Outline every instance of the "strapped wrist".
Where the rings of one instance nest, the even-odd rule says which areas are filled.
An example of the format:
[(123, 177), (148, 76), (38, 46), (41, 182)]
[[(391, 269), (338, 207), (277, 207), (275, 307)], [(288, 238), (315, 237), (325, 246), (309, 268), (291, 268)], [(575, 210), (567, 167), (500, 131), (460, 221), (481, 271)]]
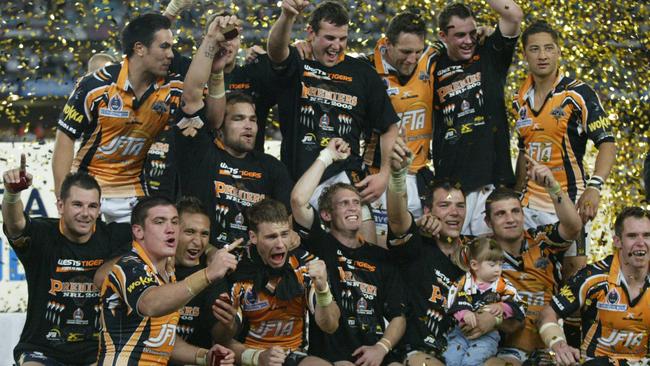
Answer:
[(262, 351), (263, 350), (259, 350), (248, 348), (242, 352), (241, 357), (241, 362), (242, 366), (257, 366), (259, 362), (259, 357)]
[(327, 284), (327, 286), (326, 290), (322, 291), (318, 291), (318, 289), (314, 288), (315, 290), (316, 300), (316, 304), (321, 307), (326, 307), (332, 303), (333, 299), (329, 286), (329, 284)]
[(587, 180), (586, 185), (586, 187), (595, 189), (600, 192), (602, 189), (605, 183), (603, 178), (599, 176), (595, 175), (593, 175)]
[(195, 296), (208, 286), (211, 282), (207, 274), (207, 268), (203, 268), (205, 269), (200, 270), (185, 278), (184, 282), (185, 282), (187, 288), (190, 295)]
[(540, 336), (544, 342), (544, 343), (549, 349), (553, 345), (562, 340), (566, 341), (563, 330), (559, 324), (555, 322), (544, 323), (540, 328), (539, 331)]
[(207, 364), (207, 355), (209, 351), (208, 350), (203, 348), (199, 348), (196, 353), (195, 356), (195, 361), (196, 365), (201, 366), (206, 366)]
[(21, 199), (21, 192), (10, 192), (6, 190), (5, 190), (3, 194), (3, 203), (14, 204), (20, 201)]
[(561, 185), (557, 182), (555, 182), (555, 184), (550, 187), (547, 187), (546, 189), (548, 193), (552, 196), (558, 196), (561, 194), (562, 190), (562, 189)]
[(317, 159), (324, 163), (325, 167), (329, 166), (334, 162), (334, 158), (333, 153), (328, 149), (326, 148), (321, 150)]
[(224, 97), (225, 93), (224, 76), (223, 71), (217, 73), (211, 73), (208, 83), (208, 96), (212, 98), (218, 99)]

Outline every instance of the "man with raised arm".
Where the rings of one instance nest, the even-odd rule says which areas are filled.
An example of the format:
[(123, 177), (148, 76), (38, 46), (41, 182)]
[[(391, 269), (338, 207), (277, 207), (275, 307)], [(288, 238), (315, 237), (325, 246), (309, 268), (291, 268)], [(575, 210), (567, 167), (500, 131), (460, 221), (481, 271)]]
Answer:
[(68, 174), (61, 184), (57, 202), (59, 219), (47, 218), (31, 218), (25, 214), (20, 194), (32, 184), (32, 175), (26, 170), (26, 159), (22, 154), (20, 167), (3, 173), (4, 190), (2, 205), (3, 230), (25, 270), (27, 282), (28, 300), (26, 321), (18, 343), (14, 349), (14, 359), (18, 365), (40, 365), (69, 364), (90, 365), (96, 361), (98, 348), (99, 320), (100, 316), (98, 306), (99, 290), (93, 283), (93, 277), (103, 263), (125, 253), (130, 249), (131, 233), (127, 224), (106, 224), (98, 220), (100, 212), (101, 189), (94, 177), (82, 172)]
[(548, 167), (528, 158), (528, 179), (545, 188), (553, 203), (558, 220), (553, 223), (525, 230), (523, 209), (517, 193), (509, 188), (499, 188), (492, 192), (485, 204), (486, 222), (493, 231), (493, 238), (505, 252), (505, 260), (502, 268), (504, 277), (511, 282), (528, 306), (525, 314), (524, 327), (505, 335), (496, 358), (488, 361), (488, 365), (521, 365), (537, 350), (545, 348), (543, 342), (538, 336), (537, 321), (543, 306), (549, 303), (552, 295), (557, 292), (561, 283), (561, 264), (564, 253), (578, 236), (582, 228), (582, 221), (573, 203), (561, 187)]
[(476, 235), (484, 234), (490, 231), (485, 223), (483, 211), (486, 198), (495, 187), (500, 185), (513, 186), (514, 178), (510, 154), (509, 128), (504, 99), (504, 86), (509, 67), (512, 61), (523, 13), (519, 6), (512, 0), (487, 0), (488, 6), (500, 15), (496, 29), (482, 44), (478, 44), (477, 28), (472, 10), (467, 5), (460, 3), (450, 4), (443, 9), (438, 18), (439, 36), (447, 48), (435, 64), (435, 79), (433, 157), (436, 177), (458, 181), (466, 193), (467, 215), (463, 228), (463, 234)]
[[(239, 264), (237, 270), (228, 277), (232, 283), (231, 294), (233, 305), (237, 310), (237, 321), (240, 331), (239, 342), (233, 339), (228, 346), (233, 349), (240, 364), (247, 365), (304, 365), (329, 364), (322, 359), (304, 354), (307, 343), (306, 310), (312, 315), (313, 329), (317, 328), (328, 335), (334, 333), (339, 325), (340, 310), (331, 293), (325, 263), (302, 248), (289, 250), (291, 229), (288, 212), (281, 202), (271, 199), (264, 199), (251, 207), (247, 212), (251, 243)], [(219, 307), (225, 312), (229, 312), (229, 305), (221, 303)]]
[[(302, 13), (310, 2), (302, 0), (284, 0), (282, 4), (282, 13), (273, 26), (269, 35), (267, 51), (276, 75), (278, 90), (278, 101), (282, 142), (281, 160), (286, 164), (293, 179), (299, 179), (311, 165), (332, 138), (342, 138), (351, 147), (350, 157), (331, 166), (320, 176), (323, 187), (338, 182), (352, 183), (359, 189), (364, 203), (374, 202), (385, 191), (389, 170), (387, 158), (397, 133), (397, 117), (385, 92), (385, 88), (376, 72), (366, 62), (344, 55), (347, 44), (349, 18), (346, 9), (335, 1), (325, 1), (317, 5), (310, 17), (307, 31), (311, 41), (314, 60), (301, 60), (295, 47), (289, 47), (292, 27), (298, 15)], [(379, 172), (367, 176), (363, 168), (360, 146), (362, 134), (374, 131), (380, 135), (382, 162)], [(312, 192), (312, 205), (316, 207), (321, 188)]]
[[(353, 185), (342, 183), (337, 183), (325, 188), (319, 198), (319, 210), (312, 207), (309, 201), (327, 167), (333, 163), (347, 158), (351, 152), (348, 144), (340, 138), (333, 138), (296, 184), (291, 196), (293, 219), (303, 237), (302, 244), (312, 253), (325, 261), (333, 295), (340, 307), (341, 315), (338, 330), (332, 335), (310, 328), (310, 353), (331, 362), (346, 361), (376, 366), (393, 362), (400, 362), (402, 357), (393, 350), (403, 336), (406, 327), (405, 308), (405, 295), (400, 274), (388, 259), (386, 251), (366, 241), (359, 235), (361, 226), (361, 195)], [(385, 327), (384, 318), (389, 322)], [(322, 225), (330, 229), (326, 232)]]
[(101, 293), (101, 332), (98, 365), (131, 364), (166, 365), (170, 360), (178, 363), (204, 365), (210, 360), (214, 351), (225, 355), (221, 365), (234, 363), (234, 352), (216, 344), (208, 350), (191, 345), (175, 335), (179, 317), (179, 309), (213, 282), (223, 277), (228, 270), (234, 270), (237, 265), (236, 257), (225, 250), (219, 251), (207, 267), (177, 282), (173, 269), (173, 262), (176, 251), (179, 219), (177, 210), (171, 201), (162, 197), (145, 197), (133, 208), (132, 219), (133, 246), (130, 253), (120, 258), (102, 284)]
[[(460, 234), (465, 216), (465, 196), (459, 185), (442, 180), (434, 182), (425, 203), (422, 227), (426, 229), (426, 233), (420, 231), (407, 205), (407, 174), (414, 155), (402, 139), (397, 138), (391, 157), (391, 173), (387, 193), (388, 227), (388, 246), (392, 260), (397, 264), (405, 280), (410, 308), (406, 333), (402, 345), (405, 356), (404, 363), (414, 365), (439, 366), (444, 365), (443, 354), (447, 346), (447, 334), (453, 327), (453, 318), (446, 312), (447, 297), (452, 286), (465, 273), (454, 261), (453, 256), (468, 238)], [(480, 316), (480, 324), (494, 324), (494, 316), (487, 320), (487, 312)]]
[(229, 93), (227, 97), (224, 120), (217, 132), (217, 139), (211, 132), (205, 114), (205, 107), (211, 96), (203, 97), (203, 86), (208, 80), (210, 74), (221, 72), (228, 59), (228, 46), (222, 33), (226, 28), (239, 24), (235, 16), (217, 16), (212, 20), (205, 38), (195, 55), (186, 76), (182, 110), (175, 128), (175, 144), (182, 194), (195, 196), (205, 203), (209, 210), (211, 223), (211, 243), (219, 247), (239, 238), (247, 238), (248, 232), (245, 220), (246, 210), (255, 203), (267, 197), (279, 200), (288, 208), (290, 192), (293, 185), (285, 166), (274, 157), (254, 149), (258, 125), (256, 121), (255, 105), (251, 96), (241, 93)]

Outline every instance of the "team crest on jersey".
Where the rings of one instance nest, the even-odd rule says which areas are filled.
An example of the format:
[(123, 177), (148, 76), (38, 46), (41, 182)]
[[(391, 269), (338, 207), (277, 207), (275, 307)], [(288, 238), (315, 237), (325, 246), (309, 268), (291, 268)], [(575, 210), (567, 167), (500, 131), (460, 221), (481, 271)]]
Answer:
[(390, 98), (390, 96), (394, 96), (399, 94), (399, 89), (397, 88), (387, 88), (387, 94)]
[(519, 110), (519, 118), (516, 122), (516, 129), (520, 129), (531, 126), (533, 123), (532, 119), (527, 117), (527, 111), (526, 107), (521, 107)]
[(565, 116), (566, 114), (562, 108), (563, 107), (559, 106), (557, 107), (551, 111), (551, 116), (555, 118), (556, 120), (556, 121)]
[(242, 213), (240, 211), (235, 217), (233, 222), (230, 226), (235, 229), (243, 230), (247, 230), (247, 228), (244, 224), (244, 217)]
[(260, 310), (264, 308), (269, 307), (269, 302), (266, 300), (262, 301), (258, 301), (257, 295), (252, 286), (246, 288), (244, 295), (243, 308), (244, 311), (255, 311)]
[(544, 257), (541, 257), (537, 259), (535, 263), (535, 267), (541, 269), (546, 269), (549, 263), (549, 262), (548, 258)]
[(596, 304), (598, 309), (613, 311), (622, 312), (627, 310), (627, 305), (619, 303), (620, 299), (620, 295), (616, 288), (612, 288), (608, 293), (605, 301), (600, 301)]
[(111, 97), (108, 103), (108, 108), (100, 108), (99, 113), (100, 116), (112, 117), (117, 118), (129, 118), (129, 111), (123, 111), (123, 103), (122, 98), (118, 95), (120, 94), (116, 94)]
[(429, 81), (430, 79), (429, 74), (424, 71), (420, 71), (418, 76), (419, 80), (424, 81)]
[(320, 119), (319, 124), (319, 126), (322, 130), (327, 131), (333, 131), (334, 129), (331, 125), (330, 117), (326, 114), (323, 114)]
[(109, 104), (109, 108), (114, 111), (117, 111), (122, 110), (123, 103), (121, 97), (117, 94), (110, 99)]
[(367, 301), (362, 297), (357, 301), (356, 308), (356, 313), (358, 314), (367, 315), (371, 315), (374, 313), (373, 309), (369, 309)]
[(160, 115), (161, 115), (167, 112), (167, 105), (162, 101), (157, 101), (153, 104), (152, 109), (152, 110)]

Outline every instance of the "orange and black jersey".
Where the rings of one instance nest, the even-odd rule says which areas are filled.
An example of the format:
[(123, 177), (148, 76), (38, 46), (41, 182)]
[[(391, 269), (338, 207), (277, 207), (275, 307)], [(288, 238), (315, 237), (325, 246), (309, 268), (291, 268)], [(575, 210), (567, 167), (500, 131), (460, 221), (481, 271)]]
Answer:
[(559, 233), (559, 222), (552, 224), (540, 226), (526, 231), (519, 255), (515, 255), (505, 252), (502, 275), (516, 288), (520, 297), (526, 302), (527, 306), (525, 321), (525, 327), (514, 333), (507, 334), (502, 343), (507, 347), (514, 347), (528, 352), (545, 347), (538, 333), (537, 320), (543, 307), (549, 303), (552, 295), (558, 290), (561, 279), (561, 265), (563, 254), (572, 243), (563, 239)]
[(140, 99), (136, 98), (128, 79), (129, 62), (127, 57), (121, 64), (110, 65), (84, 77), (79, 81), (66, 104), (58, 122), (58, 129), (73, 139), (82, 139), (81, 145), (74, 158), (72, 169), (86, 171), (95, 177), (102, 188), (102, 194), (106, 197), (124, 197), (143, 196), (144, 192), (141, 180), (141, 171), (150, 146), (158, 134), (162, 130), (179, 107), (183, 84), (183, 76), (174, 73), (157, 79), (146, 91)]
[[(147, 289), (166, 284), (164, 280), (159, 274), (139, 243), (134, 241), (132, 252), (122, 257), (113, 267), (111, 272), (104, 281), (101, 291), (101, 313), (102, 327), (98, 360), (98, 365), (122, 365), (126, 366), (147, 365), (167, 365), (176, 340), (176, 330), (179, 319), (178, 311), (159, 317), (148, 317), (140, 314), (137, 307), (139, 299)], [(176, 282), (175, 277), (171, 274), (170, 283)]]
[[(402, 238), (396, 238), (389, 227), (388, 240), (389, 253), (393, 262), (397, 265), (404, 279), (410, 309), (407, 320), (407, 329), (402, 341), (406, 352), (417, 350), (442, 355), (447, 346), (446, 333), (451, 330), (454, 323), (453, 317), (447, 314), (447, 301), (450, 289), (465, 273), (440, 248), (433, 238), (421, 236), (413, 220), (409, 232)], [(461, 236), (458, 240), (458, 246), (462, 242), (471, 240), (470, 236)]]
[[(431, 142), (433, 130), (433, 108), (434, 88), (433, 84), (435, 60), (439, 53), (435, 47), (427, 47), (422, 54), (413, 73), (407, 77), (403, 77), (386, 61), (385, 56), (387, 44), (387, 38), (383, 37), (378, 41), (373, 53), (366, 56), (368, 62), (373, 65), (383, 82), (392, 105), (400, 119), (400, 126), (403, 130), (403, 138), (408, 147), (415, 155), (414, 159), (409, 168), (410, 173), (415, 173), (427, 165), (429, 159)], [(379, 142), (379, 134), (368, 131), (372, 137), (364, 152), (364, 159), (367, 165), (372, 166), (378, 169), (381, 165)]]
[(620, 255), (616, 250), (615, 253), (600, 261), (587, 266), (570, 279), (552, 299), (551, 306), (560, 317), (567, 317), (580, 309), (584, 336), (580, 352), (588, 359), (603, 356), (615, 360), (638, 360), (649, 355), (650, 317), (648, 313), (650, 306), (650, 292), (646, 290), (650, 284), (650, 279), (646, 278), (644, 286), (637, 298), (630, 299), (624, 275), (620, 267)]
[[(611, 124), (596, 93), (589, 85), (558, 73), (553, 89), (546, 98), (541, 106), (534, 106), (534, 82), (531, 75), (527, 78), (514, 99), (512, 111), (516, 119), (516, 129), (519, 135), (519, 148), (525, 151), (533, 159), (548, 166), (571, 199), (575, 202), (585, 189), (586, 179), (583, 163), (587, 141), (592, 140), (596, 146), (604, 142), (614, 142)], [(528, 179), (523, 204), (540, 211), (554, 212), (554, 207), (550, 197), (542, 187)]]
[(309, 353), (332, 362), (343, 360), (355, 362), (351, 354), (359, 347), (365, 345), (373, 345), (381, 339), (386, 325), (385, 320), (389, 321), (405, 314), (406, 295), (399, 271), (389, 260), (386, 250), (369, 243), (363, 243), (360, 247), (350, 248), (342, 244), (322, 227), (318, 212), (314, 211), (314, 220), (310, 229), (295, 225), (302, 238), (301, 244), (327, 264), (329, 282), (333, 296), (340, 310), (339, 326), (335, 334), (327, 334), (318, 327), (314, 319), (310, 317), (309, 340)]
[[(234, 282), (231, 288), (231, 297), (233, 301), (233, 305), (238, 311), (238, 318), (242, 325), (243, 332), (240, 337), (248, 348), (267, 349), (273, 346), (277, 346), (292, 350), (300, 349), (305, 346), (304, 342), (306, 338), (305, 328), (307, 311), (313, 309), (312, 298), (314, 294), (312, 290), (311, 281), (307, 272), (307, 263), (318, 258), (302, 249), (297, 249), (289, 253), (287, 260), (303, 291), (303, 295), (287, 300), (282, 300), (265, 289), (257, 290), (254, 285), (254, 280), (243, 280)], [(278, 283), (282, 280), (278, 277), (269, 277), (269, 283)], [(247, 250), (256, 250), (255, 246), (249, 246)], [(250, 260), (245, 257), (244, 261)]]
[(92, 283), (95, 272), (105, 261), (128, 252), (131, 246), (131, 234), (130, 225), (114, 223), (108, 225), (98, 220), (93, 233), (86, 243), (75, 243), (68, 240), (61, 232), (61, 220), (51, 218), (31, 218), (25, 215), (26, 225), (21, 236), (14, 238), (10, 238), (9, 242), (24, 268), (27, 282), (28, 299), (25, 324), (13, 354), (16, 359), (24, 352), (37, 351), (65, 365), (93, 363), (96, 359), (99, 334), (99, 289)]
[(452, 315), (459, 311), (466, 310), (471, 312), (475, 312), (487, 305), (502, 302), (507, 304), (512, 309), (512, 314), (510, 318), (514, 319), (523, 320), (526, 309), (526, 304), (518, 294), (517, 289), (506, 279), (502, 276), (492, 283), (490, 287), (484, 291), (480, 291), (479, 287), (471, 273), (467, 273), (450, 289), (447, 301), (449, 308), (448, 313)]

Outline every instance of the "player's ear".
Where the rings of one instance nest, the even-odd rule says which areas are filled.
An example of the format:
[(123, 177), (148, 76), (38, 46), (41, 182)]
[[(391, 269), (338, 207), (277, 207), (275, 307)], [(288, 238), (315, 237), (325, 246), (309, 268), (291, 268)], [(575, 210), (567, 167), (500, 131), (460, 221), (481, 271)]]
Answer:
[(248, 230), (249, 236), (249, 240), (251, 244), (256, 245), (257, 243), (257, 237), (256, 233), (252, 230)]
[(321, 219), (325, 222), (330, 222), (332, 219), (331, 215), (328, 211), (324, 210), (320, 210), (320, 215)]
[(622, 242), (620, 238), (616, 235), (614, 235), (613, 238), (613, 244), (614, 248), (619, 249), (623, 248), (622, 247)]
[(133, 226), (132, 224), (132, 230), (133, 238), (136, 240), (142, 240), (144, 237), (144, 227), (138, 224), (134, 224)]
[(133, 45), (134, 54), (135, 54), (141, 57), (144, 56), (146, 47), (143, 43), (139, 42), (135, 42), (134, 47)]

